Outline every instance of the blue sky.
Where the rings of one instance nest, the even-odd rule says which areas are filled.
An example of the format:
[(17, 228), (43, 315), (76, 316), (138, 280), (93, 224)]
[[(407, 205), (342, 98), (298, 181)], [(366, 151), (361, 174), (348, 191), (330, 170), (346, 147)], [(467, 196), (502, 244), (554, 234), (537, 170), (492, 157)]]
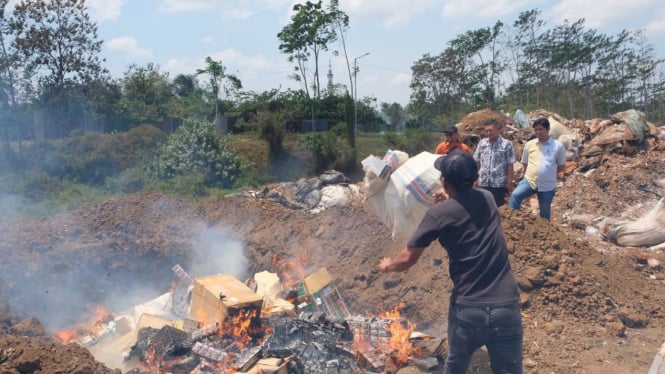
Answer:
[[(304, 1), (282, 0), (87, 0), (89, 11), (98, 25), (99, 36), (104, 42), (102, 51), (107, 67), (115, 77), (120, 77), (131, 63), (140, 64), (155, 63), (172, 78), (181, 73), (191, 74), (203, 67), (206, 55), (222, 61), (228, 72), (240, 77), (245, 89), (259, 92), (274, 88), (299, 88), (298, 83), (288, 78), (293, 67), (278, 50), (277, 34), (288, 21), (293, 4)], [(550, 27), (561, 24), (564, 19), (575, 20), (585, 18), (587, 28), (594, 28), (608, 35), (614, 35), (624, 29), (644, 29), (649, 42), (655, 47), (657, 57), (665, 58), (665, 5), (662, 0), (431, 0), (340, 0), (340, 8), (349, 15), (351, 24), (347, 44), (351, 58), (370, 53), (358, 60), (357, 88), (359, 97), (374, 96), (380, 102), (397, 102), (405, 106), (409, 100), (410, 66), (427, 52), (434, 55), (443, 51), (446, 42), (466, 31), (493, 25), (499, 19), (510, 26), (520, 12), (538, 8)], [(343, 58), (329, 55), (321, 57), (325, 75), (331, 63), (335, 83), (349, 84)]]

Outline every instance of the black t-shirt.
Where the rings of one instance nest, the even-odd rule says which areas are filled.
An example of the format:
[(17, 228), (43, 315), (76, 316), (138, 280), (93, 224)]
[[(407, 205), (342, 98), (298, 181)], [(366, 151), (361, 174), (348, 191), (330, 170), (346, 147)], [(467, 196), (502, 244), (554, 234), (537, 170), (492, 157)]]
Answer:
[(451, 199), (437, 203), (428, 210), (412, 238), (407, 243), (408, 247), (424, 248), (437, 239), (446, 250), (449, 258), (449, 272), (454, 285), (450, 302), (471, 306), (499, 306), (513, 304), (519, 302), (519, 295), (516, 282), (510, 266), (506, 243), (497, 207), (491, 194), (483, 189), (474, 189), (456, 195)]

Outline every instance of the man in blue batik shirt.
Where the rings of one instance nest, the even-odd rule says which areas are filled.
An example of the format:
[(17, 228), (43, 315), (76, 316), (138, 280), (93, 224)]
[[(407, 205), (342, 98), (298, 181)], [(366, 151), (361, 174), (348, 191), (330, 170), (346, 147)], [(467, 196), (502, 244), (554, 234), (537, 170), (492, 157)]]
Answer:
[(500, 130), (498, 122), (493, 119), (489, 119), (485, 124), (485, 131), (487, 138), (482, 139), (478, 145), (473, 155), (478, 165), (479, 171), (478, 187), (485, 189), (492, 193), (497, 206), (504, 205), (506, 195), (512, 192), (513, 188), (513, 165), (515, 161), (515, 154), (513, 144), (509, 141), (500, 136)]

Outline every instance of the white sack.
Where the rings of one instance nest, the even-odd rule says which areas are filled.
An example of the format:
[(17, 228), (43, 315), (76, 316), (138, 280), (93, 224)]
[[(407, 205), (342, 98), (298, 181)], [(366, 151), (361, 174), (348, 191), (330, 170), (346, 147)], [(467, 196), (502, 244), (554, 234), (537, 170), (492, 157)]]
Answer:
[(426, 212), (435, 202), (433, 195), (436, 190), (441, 188), (440, 177), (440, 172), (434, 168), (434, 161), (441, 156), (428, 152), (422, 152), (414, 157), (410, 158), (393, 172), (387, 185), (377, 193), (371, 196), (365, 195), (363, 202), (365, 209), (388, 227), (392, 232), (393, 239), (408, 239), (415, 231)]

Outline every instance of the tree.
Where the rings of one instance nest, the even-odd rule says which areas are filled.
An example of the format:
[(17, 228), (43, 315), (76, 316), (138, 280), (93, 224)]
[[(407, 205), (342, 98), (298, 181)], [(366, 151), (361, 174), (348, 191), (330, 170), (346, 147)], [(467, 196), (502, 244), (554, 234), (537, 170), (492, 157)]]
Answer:
[(546, 22), (539, 18), (541, 11), (534, 9), (519, 14), (518, 19), (512, 24), (515, 30), (513, 39), (511, 39), (513, 70), (515, 74), (515, 79), (512, 85), (513, 93), (519, 99), (518, 104), (524, 107), (530, 107), (534, 99), (535, 105), (540, 106), (539, 100), (541, 91), (539, 81), (543, 63), (537, 59), (536, 54), (538, 47), (538, 39)]
[(388, 125), (395, 131), (399, 131), (401, 125), (405, 118), (404, 110), (400, 104), (395, 102), (390, 104), (385, 102), (380, 104), (381, 112), (385, 115), (388, 120)]
[[(219, 124), (221, 120), (220, 115), (220, 89), (224, 88), (226, 93), (228, 94), (230, 88), (236, 90), (242, 88), (242, 82), (235, 76), (230, 74), (226, 74), (226, 68), (221, 61), (215, 61), (209, 55), (205, 61), (207, 65), (204, 69), (197, 69), (197, 75), (204, 74), (208, 74), (210, 77), (209, 82), (212, 93), (211, 98), (214, 102), (215, 106), (215, 123)], [(223, 85), (225, 81), (229, 83), (231, 87)], [(227, 133), (226, 128), (222, 133)]]
[(168, 79), (168, 73), (161, 73), (157, 65), (150, 63), (145, 66), (140, 66), (133, 64), (129, 66), (122, 80), (122, 97), (118, 103), (118, 110), (128, 118), (133, 126), (144, 123), (157, 124), (165, 124), (169, 116), (169, 110), (171, 102), (174, 96), (172, 91), (172, 87)]
[(8, 51), (6, 37), (9, 31), (7, 20), (5, 17), (5, 10), (9, 0), (0, 0), (0, 114), (1, 112), (0, 121), (3, 131), (3, 138), (6, 150), (9, 151), (10, 133), (13, 122), (11, 114), (16, 107), (15, 81), (14, 74), (14, 66), (16, 62), (16, 56), (12, 51)]
[(499, 94), (499, 77), (503, 70), (500, 60), (499, 51), (497, 47), (498, 38), (503, 26), (503, 22), (497, 21), (494, 26), (468, 31), (449, 42), (452, 51), (456, 51), (465, 61), (474, 76), (472, 79), (475, 81), (472, 86), (474, 88), (473, 97), (474, 105), (478, 107), (482, 106), (493, 107), (495, 103), (495, 99)]
[[(320, 98), (319, 61), (321, 52), (328, 50), (329, 44), (335, 41), (337, 37), (334, 27), (340, 20), (341, 13), (336, 12), (331, 14), (322, 9), (322, 2), (313, 3), (308, 1), (304, 4), (297, 4), (293, 6), (294, 13), (290, 22), (277, 35), (280, 42), (279, 49), (282, 53), (287, 54), (290, 62), (296, 62), (296, 73), (292, 77), (296, 80), (302, 82), (308, 97), (313, 98)], [(313, 58), (313, 64), (312, 81), (313, 85), (311, 95), (309, 85), (307, 64), (310, 58)]]
[[(101, 65), (102, 61), (99, 57), (102, 41), (97, 39), (97, 25), (90, 19), (84, 0), (22, 0), (15, 8), (9, 25), (14, 36), (13, 45), (19, 54), (26, 71), (34, 77), (39, 85), (42, 104), (52, 109), (51, 116), (55, 115), (60, 124), (55, 134), (62, 137), (64, 130), (71, 130), (71, 116), (86, 110), (86, 85), (106, 73)], [(70, 122), (70, 127), (66, 128), (62, 126), (62, 122)]]
[(354, 114), (352, 108), (348, 107), (354, 105), (352, 94), (354, 92), (354, 74), (357, 74), (357, 71), (352, 70), (346, 46), (346, 35), (349, 29), (349, 18), (347, 14), (339, 9), (339, 0), (331, 0), (328, 8), (328, 12), (332, 26), (337, 30), (339, 39), (341, 43), (349, 78), (349, 90), (346, 90), (346, 97), (344, 101), (346, 106), (345, 111), (347, 114), (345, 119), (347, 140), (355, 156), (355, 138), (356, 126)]
[(174, 96), (169, 109), (169, 114), (174, 117), (182, 119), (192, 117), (203, 120), (212, 120), (214, 115), (206, 101), (205, 92), (196, 79), (195, 75), (190, 75), (180, 74), (172, 81), (172, 88)]

